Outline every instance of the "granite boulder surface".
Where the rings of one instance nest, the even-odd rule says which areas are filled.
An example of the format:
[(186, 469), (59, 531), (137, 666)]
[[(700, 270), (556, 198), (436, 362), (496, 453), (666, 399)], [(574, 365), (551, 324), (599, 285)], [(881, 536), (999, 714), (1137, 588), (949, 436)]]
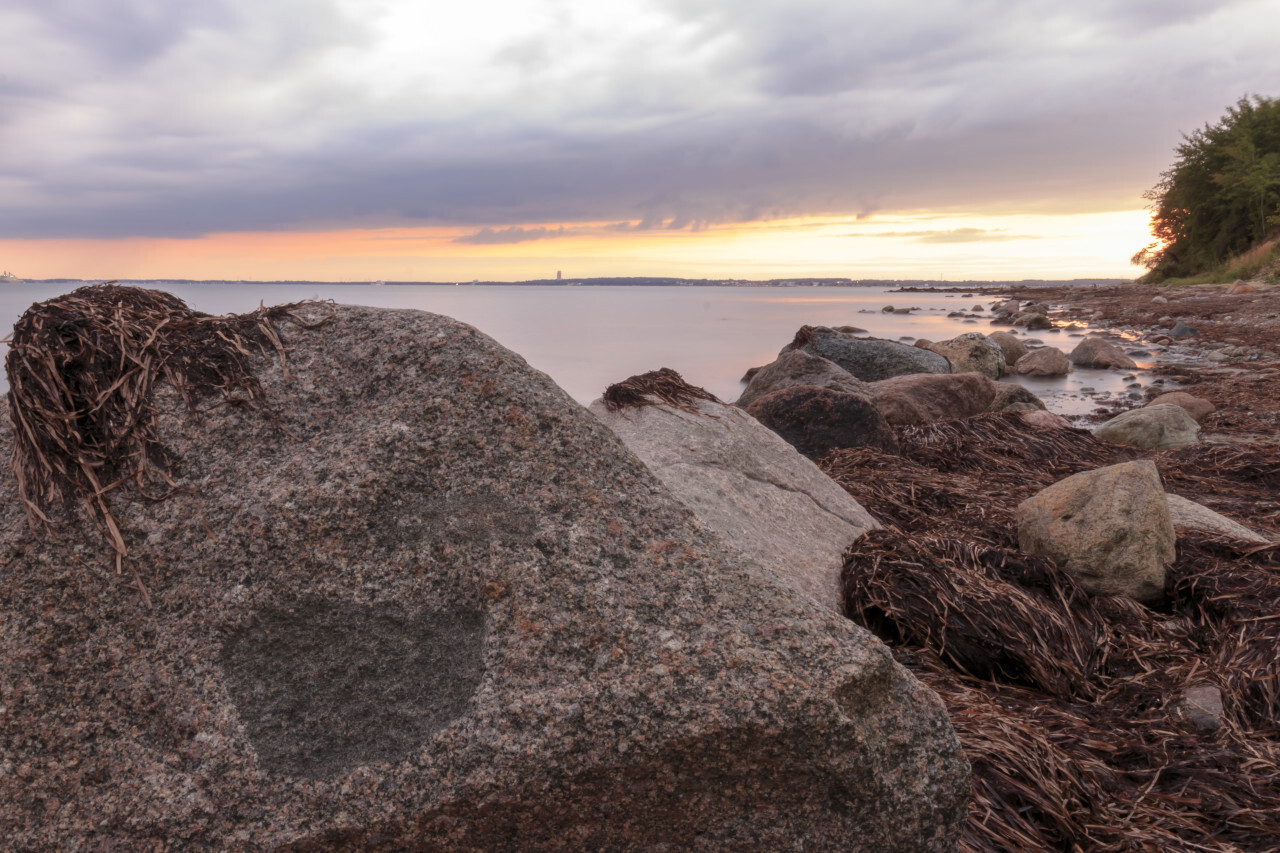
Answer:
[(1175, 536), (1168, 503), (1156, 465), (1149, 460), (1138, 460), (1074, 474), (1051, 485), (1019, 504), (1015, 514), (1020, 550), (1052, 559), (1060, 568), (1076, 577), (1092, 593), (1125, 595), (1142, 602), (1160, 601), (1164, 593), (1165, 569), (1175, 558)]
[[(11, 476), (0, 477), (0, 826), (6, 848), (26, 850), (399, 850), (774, 849), (904, 851), (953, 849), (969, 792), (968, 769), (942, 705), (869, 634), (785, 585), (706, 529), (613, 434), (540, 372), (471, 327), (427, 313), (341, 307), (318, 330), (287, 328), (288, 376), (272, 358), (252, 357), (273, 414), (212, 400), (194, 417), (166, 383), (157, 385), (156, 424), (175, 489), (164, 500), (111, 504), (131, 557), (120, 575), (100, 534), (71, 509), (51, 512), (58, 536), (37, 538), (28, 528)], [(8, 457), (14, 437), (7, 418), (0, 418), (0, 452)], [(130, 583), (134, 569), (150, 591), (150, 608)]]
[(842, 612), (841, 568), (844, 549), (864, 533), (881, 526), (860, 504), (815, 465), (769, 429), (737, 407), (701, 399), (682, 409), (661, 402), (612, 410), (598, 399), (589, 408), (708, 526), (727, 542), (772, 571), (782, 584), (789, 585), (835, 611)]
[(747, 413), (778, 435), (803, 455), (816, 462), (832, 450), (865, 446), (896, 454), (899, 449), (897, 438), (881, 411), (864, 395), (811, 386), (793, 386), (771, 392), (752, 401), (746, 408)]
[(890, 425), (899, 426), (970, 417), (978, 414), (1005, 410), (1016, 403), (1043, 410), (1044, 405), (1032, 392), (1017, 384), (996, 382), (978, 373), (970, 372), (944, 375), (918, 374), (895, 377), (870, 384), (876, 406)]
[(795, 386), (812, 386), (850, 393), (870, 398), (869, 385), (829, 360), (802, 350), (788, 350), (781, 353), (775, 361), (759, 368), (750, 377), (746, 387), (735, 404), (743, 408), (759, 397), (777, 390)]
[(944, 374), (953, 372), (951, 364), (945, 357), (927, 350), (888, 340), (858, 337), (821, 326), (804, 326), (797, 334), (795, 340), (782, 351), (798, 349), (830, 360), (860, 380), (872, 382), (900, 375), (915, 373), (937, 373)]

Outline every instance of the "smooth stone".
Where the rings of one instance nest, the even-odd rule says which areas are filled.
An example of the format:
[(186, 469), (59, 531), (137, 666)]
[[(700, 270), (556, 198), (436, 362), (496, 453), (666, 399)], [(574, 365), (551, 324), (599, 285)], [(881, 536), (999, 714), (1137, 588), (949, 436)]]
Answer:
[(1194, 419), (1199, 423), (1203, 422), (1206, 417), (1216, 411), (1216, 407), (1209, 401), (1186, 392), (1180, 391), (1174, 391), (1162, 394), (1154, 398), (1149, 405), (1156, 405), (1169, 404), (1181, 407)]
[(1027, 404), (1043, 410), (1044, 405), (1033, 393), (1016, 384), (996, 382), (978, 373), (963, 373), (950, 375), (918, 374), (896, 377), (869, 384), (876, 406), (890, 425), (899, 426), (968, 417), (982, 413), (1005, 410), (1013, 404)]
[(897, 438), (877, 406), (861, 395), (810, 386), (792, 386), (759, 397), (745, 407), (747, 413), (772, 430), (802, 454), (816, 462), (832, 450), (865, 446), (891, 453), (898, 453)]
[(592, 403), (589, 410), (612, 430), (704, 524), (790, 586), (838, 613), (843, 611), (840, 579), (843, 550), (863, 533), (881, 527), (863, 507), (815, 465), (777, 435), (741, 409), (706, 400), (695, 401), (692, 413), (662, 403), (610, 412), (600, 399)]
[(1175, 557), (1175, 536), (1168, 505), (1155, 464), (1145, 459), (1075, 474), (1055, 483), (1018, 505), (1015, 514), (1020, 550), (1052, 559), (1061, 569), (1073, 575), (1092, 593), (1125, 595), (1147, 604), (1163, 598), (1165, 568)]
[(1042, 347), (1029, 352), (1017, 360), (1012, 371), (1020, 375), (1043, 376), (1063, 376), (1071, 371), (1070, 362), (1066, 355), (1055, 347)]
[(894, 341), (853, 337), (825, 327), (805, 327), (796, 337), (809, 339), (797, 348), (794, 342), (784, 349), (800, 348), (812, 354), (827, 358), (859, 379), (869, 382), (912, 373), (952, 373), (951, 364), (941, 355)]
[(1176, 529), (1194, 530), (1222, 536), (1244, 542), (1264, 544), (1272, 540), (1227, 517), (1220, 514), (1196, 502), (1173, 494), (1168, 494), (1167, 499), (1172, 521)]
[(1093, 431), (1097, 438), (1113, 443), (1145, 449), (1176, 449), (1198, 443), (1200, 426), (1181, 406), (1169, 404), (1147, 406), (1125, 412), (1102, 424)]
[(773, 363), (757, 369), (736, 404), (743, 406), (764, 395), (783, 388), (801, 385), (819, 387), (861, 395), (869, 399), (871, 395), (869, 384), (860, 380), (831, 361), (803, 350), (784, 351)]
[(1100, 369), (1133, 369), (1137, 364), (1114, 345), (1097, 337), (1085, 337), (1072, 351), (1069, 356), (1070, 361), (1077, 366)]
[(1028, 353), (1029, 349), (1023, 341), (1017, 337), (1015, 332), (998, 331), (990, 334), (988, 338), (999, 346), (1004, 356), (1005, 364), (1010, 367), (1016, 364), (1017, 360)]
[(981, 333), (973, 332), (959, 335), (949, 340), (930, 344), (926, 348), (947, 358), (956, 374), (974, 372), (982, 374), (993, 380), (998, 379), (1004, 374), (1005, 354), (1000, 345)]

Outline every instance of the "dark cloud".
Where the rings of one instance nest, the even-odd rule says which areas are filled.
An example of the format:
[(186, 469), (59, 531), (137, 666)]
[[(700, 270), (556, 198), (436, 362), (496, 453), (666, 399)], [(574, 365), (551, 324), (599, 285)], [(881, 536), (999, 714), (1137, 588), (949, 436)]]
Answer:
[(556, 228), (511, 226), (513, 227), (495, 229), (487, 226), (474, 233), (455, 238), (453, 242), (462, 244), (485, 245), (511, 244), (556, 238), (573, 234), (573, 230), (567, 230), (562, 227)]
[[(14, 36), (0, 78), (0, 237), (192, 236), (206, 232), (447, 223), (477, 229), (459, 242), (493, 245), (562, 236), (535, 223), (609, 222), (616, 231), (705, 227), (717, 223), (818, 215), (869, 216), (897, 210), (1076, 212), (1133, 205), (1169, 163), (1181, 132), (1200, 126), (1245, 92), (1280, 93), (1265, 36), (1240, 24), (1280, 13), (1280, 1), (1086, 0), (1070, 5), (999, 0), (942, 1), (924, 6), (815, 0), (654, 0), (671, 18), (669, 40), (645, 37), (593, 60), (591, 40), (555, 29), (504, 38), (489, 51), (484, 80), (425, 58), (421, 76), (393, 86), (357, 62), (375, 41), (367, 22), (339, 0), (210, 0), (195, 5), (135, 0), (18, 0), (2, 13)], [(963, 230), (913, 236), (936, 243), (1013, 238)], [(1234, 14), (1206, 30), (1205, 17), (1225, 10)]]

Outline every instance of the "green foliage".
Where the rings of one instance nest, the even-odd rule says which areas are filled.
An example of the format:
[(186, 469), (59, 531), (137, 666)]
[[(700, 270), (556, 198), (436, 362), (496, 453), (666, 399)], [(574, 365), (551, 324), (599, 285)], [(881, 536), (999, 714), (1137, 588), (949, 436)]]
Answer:
[(1242, 254), (1266, 241), (1269, 234), (1280, 227), (1280, 100), (1256, 96), (1239, 100), (1218, 123), (1186, 135), (1177, 149), (1178, 159), (1145, 196), (1153, 202), (1152, 232), (1156, 240), (1133, 256), (1133, 262), (1149, 268), (1148, 281), (1161, 281), (1173, 277), (1189, 277), (1223, 265), (1228, 258)]

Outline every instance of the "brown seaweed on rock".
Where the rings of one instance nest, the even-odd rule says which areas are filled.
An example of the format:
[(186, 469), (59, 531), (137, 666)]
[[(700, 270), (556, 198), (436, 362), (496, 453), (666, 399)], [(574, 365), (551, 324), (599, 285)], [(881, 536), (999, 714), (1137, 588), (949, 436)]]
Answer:
[(692, 404), (699, 400), (719, 402), (715, 396), (706, 390), (685, 382), (678, 372), (664, 367), (657, 370), (636, 375), (607, 387), (602, 396), (605, 407), (610, 412), (662, 403), (687, 412), (693, 412)]
[[(157, 382), (166, 379), (193, 411), (199, 398), (217, 393), (225, 404), (263, 408), (265, 397), (249, 360), (256, 353), (274, 352), (284, 364), (285, 349), (275, 324), (285, 320), (302, 323), (293, 313), (302, 303), (265, 308), (243, 315), (210, 316), (190, 309), (182, 300), (166, 293), (110, 283), (85, 287), (28, 308), (15, 326), (5, 364), (10, 389), (7, 402), (15, 434), (11, 464), (30, 521), (35, 527), (51, 525), (49, 513), (55, 506), (83, 504), (105, 535), (120, 565), (128, 550), (105, 499), (117, 488), (142, 499), (153, 499), (172, 486), (161, 436), (157, 434), (153, 401)], [(141, 581), (136, 578), (140, 594), (147, 597)]]
[[(1273, 506), (1280, 463), (1252, 451), (1205, 447), (1146, 454), (1096, 441), (1087, 431), (1033, 428), (1011, 413), (898, 429), (902, 457), (860, 448), (829, 453), (821, 466), (890, 528), (866, 534), (847, 548), (843, 575), (846, 613), (890, 643), (896, 657), (943, 699), (973, 769), (973, 789), (962, 851), (1275, 851), (1280, 823), (1280, 545), (1262, 546), (1182, 531), (1166, 583), (1167, 603), (1158, 611), (1121, 597), (1087, 596), (1053, 562), (1018, 552), (1012, 512), (1023, 498), (1072, 473), (1143, 456), (1156, 460), (1170, 489), (1265, 523), (1267, 506)], [(1221, 691), (1224, 712), (1211, 727), (1198, 727), (1183, 700), (1186, 689), (1205, 684)]]

